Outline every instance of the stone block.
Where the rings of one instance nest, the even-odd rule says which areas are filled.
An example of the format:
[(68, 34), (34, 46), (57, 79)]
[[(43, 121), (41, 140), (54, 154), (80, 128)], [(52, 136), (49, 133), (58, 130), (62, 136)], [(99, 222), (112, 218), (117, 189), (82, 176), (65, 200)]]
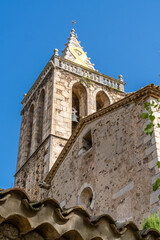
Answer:
[(150, 196), (150, 205), (153, 205), (154, 203), (159, 202), (159, 198), (158, 197), (160, 194), (160, 189), (159, 189), (156, 191), (151, 193)]
[(159, 179), (160, 177), (160, 173), (156, 174), (158, 175), (153, 176), (151, 180), (152, 184), (154, 184), (158, 177)]
[(134, 185), (134, 182), (131, 182), (128, 184), (120, 190), (112, 195), (112, 199), (115, 199), (119, 197), (129, 191), (133, 189)]
[(145, 155), (147, 156), (153, 152), (155, 149), (156, 151), (156, 144), (153, 145), (145, 150)]
[(157, 157), (155, 158), (151, 161), (148, 163), (148, 167), (151, 169), (157, 165), (158, 159)]
[(155, 169), (155, 174), (158, 174), (160, 171), (160, 170), (157, 165), (153, 168)]

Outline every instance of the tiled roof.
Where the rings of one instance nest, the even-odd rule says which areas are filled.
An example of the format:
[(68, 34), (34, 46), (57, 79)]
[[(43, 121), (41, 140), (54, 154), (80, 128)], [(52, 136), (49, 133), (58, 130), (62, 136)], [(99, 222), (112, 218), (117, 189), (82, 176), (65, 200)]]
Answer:
[[(111, 216), (105, 214), (97, 217), (90, 217), (88, 213), (84, 209), (80, 207), (76, 207), (63, 211), (57, 201), (53, 199), (48, 199), (38, 202), (32, 202), (29, 198), (25, 192), (19, 189), (13, 188), (14, 189), (2, 190), (0, 192), (0, 231), (4, 232), (3, 231), (3, 227), (6, 224), (13, 224), (15, 228), (17, 228), (20, 233), (20, 236), (26, 239), (30, 239), (24, 237), (32, 233), (32, 240), (33, 239), (49, 239), (47, 240), (60, 239), (93, 240), (113, 240), (117, 239), (121, 240), (136, 239), (136, 240), (141, 239), (160, 239), (160, 233), (153, 229), (142, 231), (140, 231), (136, 225), (132, 222), (125, 223), (123, 226), (117, 226), (116, 223)], [(43, 238), (34, 238), (33, 236), (38, 236)]]

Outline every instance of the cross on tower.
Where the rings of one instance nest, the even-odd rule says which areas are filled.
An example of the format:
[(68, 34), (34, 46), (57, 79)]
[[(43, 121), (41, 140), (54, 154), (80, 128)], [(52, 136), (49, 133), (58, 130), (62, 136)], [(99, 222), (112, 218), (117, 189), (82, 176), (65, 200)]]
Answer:
[(75, 19), (73, 22), (72, 20), (73, 28), (74, 30), (74, 24), (76, 24)]

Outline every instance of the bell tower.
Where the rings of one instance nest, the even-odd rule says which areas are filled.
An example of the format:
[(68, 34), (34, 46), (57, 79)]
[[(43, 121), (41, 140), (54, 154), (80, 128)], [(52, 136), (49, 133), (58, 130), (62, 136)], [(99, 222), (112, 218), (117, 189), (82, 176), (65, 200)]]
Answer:
[(15, 186), (23, 188), (32, 196), (34, 191), (35, 195), (38, 195), (39, 188), (39, 184), (47, 174), (52, 166), (56, 164), (56, 160), (63, 148), (67, 141), (70, 137), (76, 126), (81, 119), (117, 101), (125, 96), (124, 89), (124, 83), (121, 74), (118, 80), (98, 72), (94, 67), (94, 64), (92, 64), (80, 44), (75, 33), (75, 29), (72, 28), (70, 36), (64, 50), (60, 57), (58, 53), (58, 49), (54, 49), (54, 54), (49, 61), (31, 88), (28, 93), (24, 95), (24, 99), (22, 100), (23, 108), (21, 112), (22, 117), (17, 166), (17, 171), (15, 175)]

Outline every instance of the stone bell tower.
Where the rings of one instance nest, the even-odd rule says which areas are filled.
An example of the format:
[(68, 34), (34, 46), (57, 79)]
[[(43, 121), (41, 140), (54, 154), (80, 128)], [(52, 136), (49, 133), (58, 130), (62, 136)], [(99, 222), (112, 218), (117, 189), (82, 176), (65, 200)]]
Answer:
[(56, 164), (56, 160), (80, 119), (101, 109), (117, 101), (125, 96), (124, 89), (124, 83), (121, 74), (118, 80), (100, 73), (94, 69), (94, 64), (92, 64), (77, 39), (74, 28), (73, 28), (65, 48), (60, 57), (58, 54), (58, 49), (54, 49), (54, 54), (41, 73), (27, 94), (25, 94), (23, 101), (22, 99), (23, 108), (21, 112), (22, 117), (20, 137), (17, 166), (17, 171), (15, 175), (15, 186), (23, 188), (31, 195), (35, 195), (38, 194), (38, 185), (43, 179), (49, 171), (53, 164)]

